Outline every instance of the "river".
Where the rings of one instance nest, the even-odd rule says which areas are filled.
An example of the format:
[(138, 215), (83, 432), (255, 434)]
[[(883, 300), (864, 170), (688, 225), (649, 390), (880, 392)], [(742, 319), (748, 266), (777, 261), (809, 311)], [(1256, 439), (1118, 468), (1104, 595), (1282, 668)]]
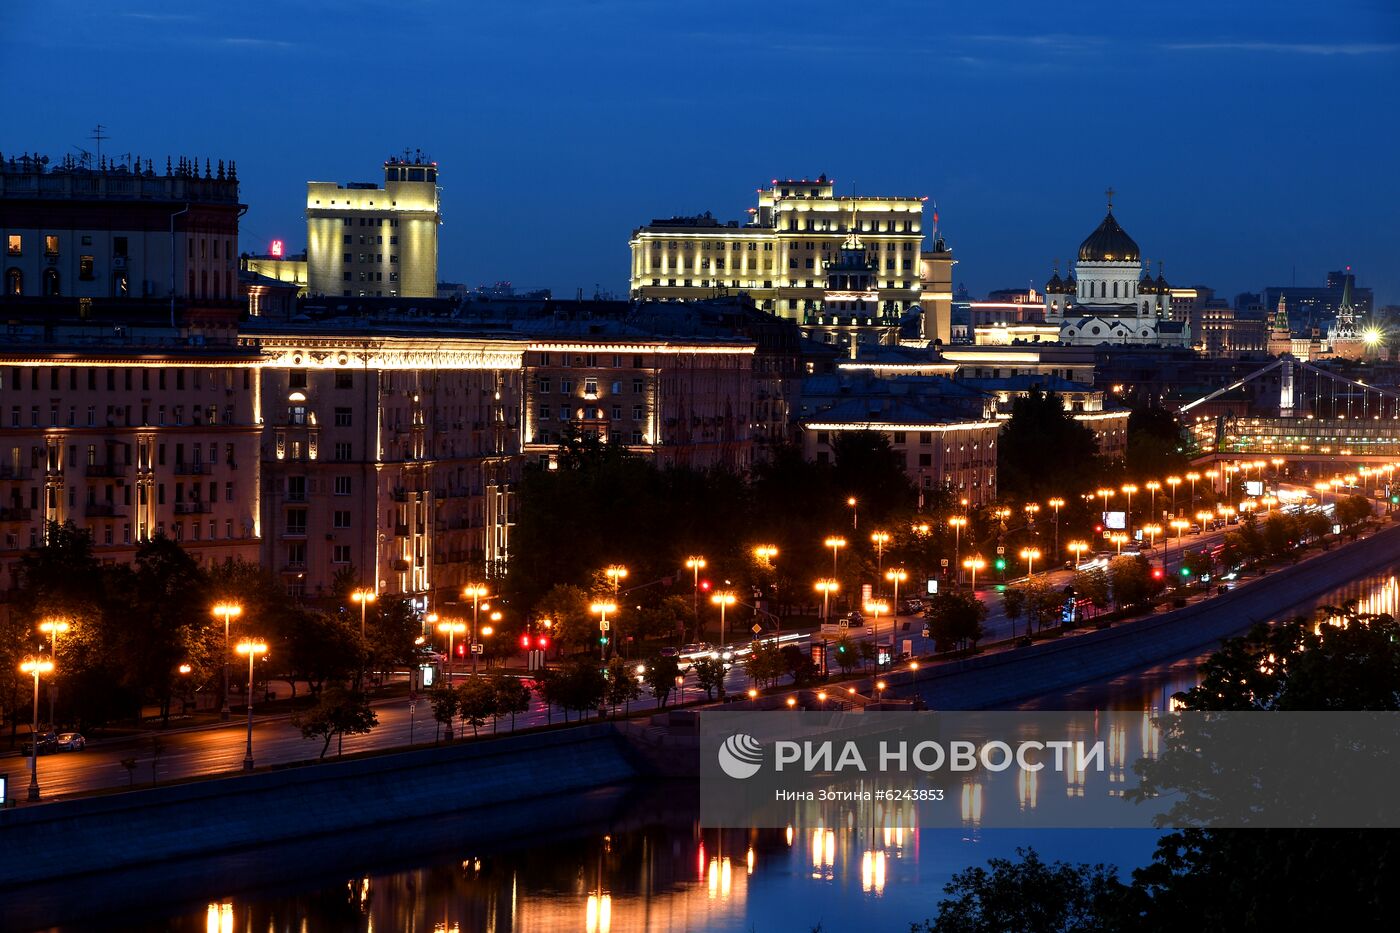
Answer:
[[(958, 871), (1031, 845), (1047, 859), (1111, 863), (1126, 870), (1149, 861), (1157, 831), (985, 830), (970, 821), (960, 829), (838, 829), (807, 832), (700, 830), (696, 820), (695, 785), (665, 783), (647, 788), (612, 788), (580, 801), (568, 830), (549, 823), (487, 845), (461, 846), (452, 839), (471, 830), (440, 820), (402, 828), (400, 845), (385, 846), (382, 840), (335, 841), (317, 850), (245, 852), (200, 865), (153, 869), (97, 881), (35, 889), (26, 917), (8, 916), (0, 925), (20, 929), (63, 917), (51, 930), (89, 930), (97, 904), (104, 929), (196, 931), (393, 931), (399, 933), (454, 933), (579, 930), (588, 933), (707, 930), (758, 933), (773, 931), (906, 931), (910, 923), (934, 916), (943, 885)], [(1173, 694), (1195, 684), (1196, 654), (1022, 704), (1027, 709), (1164, 709)], [(1396, 612), (1400, 594), (1394, 574), (1363, 577), (1292, 610), (1293, 615), (1355, 599), (1361, 612)]]

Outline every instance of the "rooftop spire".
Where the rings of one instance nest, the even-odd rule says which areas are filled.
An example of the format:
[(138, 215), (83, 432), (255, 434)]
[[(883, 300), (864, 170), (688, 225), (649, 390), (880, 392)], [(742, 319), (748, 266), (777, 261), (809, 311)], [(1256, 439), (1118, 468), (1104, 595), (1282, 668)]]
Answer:
[(1113, 208), (1113, 198), (1116, 192), (1111, 186), (1106, 189), (1105, 193), (1107, 200), (1107, 207), (1109, 212), (1111, 212)]

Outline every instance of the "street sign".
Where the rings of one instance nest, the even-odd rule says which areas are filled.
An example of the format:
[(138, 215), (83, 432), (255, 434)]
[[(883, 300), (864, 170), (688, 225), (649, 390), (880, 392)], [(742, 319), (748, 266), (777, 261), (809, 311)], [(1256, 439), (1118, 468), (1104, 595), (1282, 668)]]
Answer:
[(1005, 555), (1005, 546), (998, 545), (995, 552), (999, 555)]
[(944, 558), (940, 560), (940, 566), (944, 568), (948, 567), (950, 562), (948, 558)]
[(762, 630), (762, 626), (756, 623), (750, 628), (754, 635), (758, 635)]
[(845, 634), (846, 629), (844, 624), (832, 623), (822, 623), (820, 627), (820, 633), (824, 636), (841, 636)]
[(610, 630), (610, 622), (606, 620), (602, 620), (600, 623), (600, 631), (606, 631)]
[(873, 626), (866, 626), (866, 635), (875, 635), (875, 630)]
[(484, 644), (476, 643), (471, 646), (471, 650), (473, 654), (480, 655), (484, 654)]

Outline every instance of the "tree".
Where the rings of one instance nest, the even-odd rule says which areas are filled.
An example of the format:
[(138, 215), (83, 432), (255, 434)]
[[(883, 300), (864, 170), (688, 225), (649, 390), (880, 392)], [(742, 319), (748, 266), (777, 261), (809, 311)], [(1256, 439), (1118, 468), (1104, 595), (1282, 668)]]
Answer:
[(1202, 550), (1191, 550), (1183, 553), (1181, 560), (1179, 577), (1183, 583), (1199, 581), (1213, 572), (1213, 561), (1209, 552)]
[(987, 606), (972, 594), (957, 592), (940, 592), (931, 598), (926, 614), (929, 623), (930, 635), (934, 638), (937, 650), (943, 651), (976, 647), (977, 643), (984, 634), (983, 623), (987, 613)]
[(578, 586), (567, 584), (556, 584), (534, 605), (533, 617), (552, 620), (551, 631), (556, 641), (565, 646), (576, 649), (592, 645), (593, 629), (589, 612), (589, 598), (585, 590)]
[(693, 665), (693, 669), (696, 675), (698, 687), (705, 691), (707, 699), (714, 699), (716, 691), (721, 701), (725, 696), (724, 683), (726, 672), (726, 667), (721, 659), (714, 657), (703, 657), (696, 660)]
[(555, 670), (545, 682), (551, 702), (556, 703), (564, 709), (566, 721), (570, 710), (577, 711), (581, 715), (589, 710), (598, 710), (602, 707), (607, 687), (607, 681), (596, 660), (583, 658), (574, 660)]
[(478, 735), (479, 727), (489, 718), (495, 715), (496, 707), (496, 695), (490, 680), (485, 677), (472, 676), (465, 679), (456, 689), (458, 705), (458, 714), (464, 723), (471, 725), (474, 736)]
[(659, 708), (664, 708), (680, 674), (679, 662), (675, 657), (653, 656), (644, 662), (645, 670), (644, 679), (657, 701)]
[(938, 903), (938, 917), (912, 926), (911, 933), (1002, 933), (1013, 930), (1022, 933), (1097, 933), (1126, 927), (1130, 917), (1131, 890), (1118, 880), (1115, 868), (1103, 865), (1073, 864), (1058, 861), (1046, 864), (1034, 850), (1017, 849), (1018, 861), (996, 858), (989, 860), (989, 868), (973, 867), (958, 873), (944, 887), (945, 898)]
[(778, 650), (778, 659), (782, 666), (782, 672), (790, 676), (795, 687), (807, 687), (817, 682), (819, 675), (818, 669), (808, 654), (795, 645), (787, 645)]
[(614, 658), (607, 668), (606, 703), (615, 710), (621, 705), (625, 717), (629, 703), (641, 695), (641, 688), (633, 674), (633, 669), (622, 658)]
[(844, 674), (849, 674), (859, 662), (858, 652), (855, 641), (848, 635), (843, 635), (829, 644), (828, 667), (832, 657), (841, 668)]
[(1011, 498), (1032, 501), (1056, 495), (1070, 499), (1092, 488), (1100, 468), (1097, 441), (1092, 429), (1074, 419), (1058, 396), (1033, 390), (1027, 395), (1014, 400), (1010, 419), (1002, 426), (998, 440), (998, 491)]
[(377, 715), (371, 707), (366, 696), (337, 687), (322, 691), (315, 706), (291, 717), (293, 725), (299, 728), (304, 738), (321, 738), (324, 742), (318, 758), (323, 759), (332, 740), (338, 737), (343, 748), (343, 735), (367, 734), (378, 724)]
[(401, 665), (411, 665), (416, 661), (417, 639), (422, 635), (422, 622), (410, 600), (390, 595), (381, 595), (374, 605), (374, 611), (368, 615), (366, 627), (368, 643), (365, 647), (367, 652), (371, 669), (382, 672)]
[(452, 724), (460, 705), (459, 697), (456, 691), (444, 682), (440, 682), (432, 688), (429, 698), (434, 718), (445, 730), (445, 738), (451, 739), (453, 734)]
[(1334, 511), (1338, 524), (1355, 539), (1360, 525), (1371, 518), (1373, 514), (1373, 507), (1371, 502), (1367, 497), (1360, 495), (1355, 495), (1339, 498), (1334, 507)]
[(1133, 556), (1124, 555), (1115, 558), (1109, 563), (1108, 573), (1114, 602), (1119, 608), (1136, 605), (1144, 602), (1161, 590), (1162, 582), (1153, 578), (1149, 561), (1141, 555)]
[(515, 718), (517, 714), (524, 713), (529, 710), (531, 691), (520, 678), (498, 671), (489, 678), (495, 699), (493, 715), (500, 716), (509, 715), (511, 720), (511, 731), (515, 730)]
[(836, 488), (856, 497), (860, 505), (873, 520), (884, 520), (892, 513), (913, 503), (916, 494), (905, 469), (904, 453), (894, 451), (887, 434), (868, 430), (839, 431), (832, 440), (833, 478)]
[(313, 694), (320, 692), (325, 683), (349, 679), (356, 671), (360, 662), (360, 646), (357, 629), (342, 615), (333, 615), (318, 610), (296, 607), (281, 615), (281, 628), (276, 631), (279, 643), (270, 656), (288, 681), (305, 680)]
[(1152, 476), (1189, 470), (1189, 458), (1186, 451), (1187, 437), (1175, 413), (1156, 405), (1133, 407), (1128, 417), (1125, 465), (1127, 474), (1134, 476)]
[(1090, 604), (1099, 609), (1107, 607), (1109, 603), (1110, 591), (1108, 575), (1102, 567), (1094, 567), (1089, 569), (1077, 571), (1073, 576), (1072, 586), (1078, 598), (1088, 600)]
[(787, 672), (786, 662), (777, 645), (770, 643), (759, 643), (754, 645), (745, 662), (746, 671), (750, 679), (761, 687), (769, 687)]
[(1294, 553), (1295, 529), (1291, 517), (1281, 512), (1273, 512), (1267, 516), (1263, 523), (1262, 535), (1264, 555), (1277, 559)]
[(1028, 627), (1033, 623), (1037, 631), (1041, 631), (1049, 623), (1057, 622), (1061, 619), (1065, 597), (1063, 593), (1042, 576), (1028, 579), (1017, 586), (1008, 588), (1008, 593), (1012, 588), (1021, 590), (1024, 602), (1024, 612), (1027, 618)]

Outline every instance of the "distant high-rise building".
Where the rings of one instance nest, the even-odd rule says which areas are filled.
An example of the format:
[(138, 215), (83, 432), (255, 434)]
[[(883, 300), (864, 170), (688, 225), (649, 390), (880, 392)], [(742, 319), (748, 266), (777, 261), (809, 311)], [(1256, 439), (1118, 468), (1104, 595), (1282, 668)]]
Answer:
[(1354, 270), (1348, 269), (1328, 272), (1325, 287), (1311, 286), (1269, 286), (1265, 288), (1262, 303), (1265, 307), (1275, 308), (1281, 297), (1286, 298), (1292, 324), (1295, 329), (1317, 327), (1325, 329), (1339, 314), (1347, 285), (1351, 287), (1350, 300), (1355, 321), (1369, 318), (1373, 309), (1373, 289), (1356, 286)]
[[(656, 220), (632, 232), (630, 290), (632, 299), (700, 299), (740, 290), (750, 295), (759, 307), (800, 324), (807, 335), (831, 343), (894, 342), (906, 317), (917, 312), (924, 289), (921, 251), (924, 197), (861, 197), (835, 194), (834, 181), (823, 175), (814, 180), (776, 180), (758, 191), (758, 203), (746, 224), (719, 221), (710, 214)], [(852, 290), (853, 275), (861, 288)]]
[(435, 297), (437, 292), (437, 229), (440, 222), (437, 163), (418, 158), (392, 158), (384, 163), (385, 182), (382, 188), (370, 183), (308, 182), (306, 214), (308, 229), (308, 290), (314, 294), (366, 297)]

